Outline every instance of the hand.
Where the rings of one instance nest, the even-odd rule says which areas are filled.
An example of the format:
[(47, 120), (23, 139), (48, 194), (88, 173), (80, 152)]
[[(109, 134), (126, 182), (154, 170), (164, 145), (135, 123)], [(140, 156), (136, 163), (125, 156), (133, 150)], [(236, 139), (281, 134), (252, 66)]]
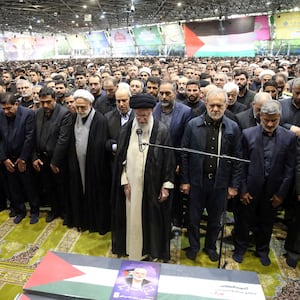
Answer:
[(175, 173), (176, 173), (177, 176), (180, 172), (180, 168), (178, 164), (176, 167)]
[(297, 199), (300, 203), (300, 195), (297, 195)]
[(188, 195), (190, 191), (190, 184), (181, 184), (180, 187), (180, 191), (184, 194)]
[(158, 198), (160, 203), (166, 201), (168, 199), (169, 195), (169, 190), (165, 188), (161, 188), (159, 197)]
[(131, 188), (129, 184), (125, 184), (127, 185), (124, 185), (124, 191), (126, 198), (126, 199), (130, 201), (131, 195)]
[(274, 194), (272, 198), (271, 199), (273, 208), (275, 208), (281, 205), (283, 201), (284, 200), (280, 197)]
[(3, 162), (8, 172), (13, 173), (15, 172), (15, 166), (11, 160), (9, 159), (7, 159)]
[(26, 162), (24, 160), (18, 159), (17, 160), (15, 163), (16, 166), (17, 164), (19, 172), (22, 173), (26, 171)]
[(228, 190), (227, 199), (231, 199), (235, 197), (238, 193), (238, 189), (230, 187), (228, 187)]
[(250, 203), (253, 198), (248, 192), (244, 194), (241, 196), (241, 197), (240, 201), (245, 205), (251, 204)]
[(50, 167), (52, 171), (54, 174), (58, 174), (60, 171), (58, 167), (52, 164), (50, 164)]
[(33, 168), (38, 172), (40, 172), (41, 168), (40, 170), (40, 166), (43, 166), (43, 162), (39, 159), (37, 159), (33, 161)]
[(290, 127), (290, 130), (294, 133), (295, 133), (296, 136), (300, 136), (300, 127), (293, 125)]

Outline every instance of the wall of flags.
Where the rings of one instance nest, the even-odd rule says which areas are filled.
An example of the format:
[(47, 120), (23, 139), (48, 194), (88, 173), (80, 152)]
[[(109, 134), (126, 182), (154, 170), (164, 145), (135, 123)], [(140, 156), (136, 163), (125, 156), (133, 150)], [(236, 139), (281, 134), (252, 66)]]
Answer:
[(4, 32), (0, 37), (0, 60), (20, 60), (79, 57), (121, 57), (144, 56), (184, 56), (193, 57), (216, 56), (214, 57), (269, 55), (300, 55), (300, 12), (291, 12), (265, 16), (253, 16), (231, 19), (224, 18), (212, 21), (176, 23), (134, 27), (126, 29), (114, 29), (110, 31), (93, 31), (85, 34), (67, 35), (59, 35), (23, 34)]

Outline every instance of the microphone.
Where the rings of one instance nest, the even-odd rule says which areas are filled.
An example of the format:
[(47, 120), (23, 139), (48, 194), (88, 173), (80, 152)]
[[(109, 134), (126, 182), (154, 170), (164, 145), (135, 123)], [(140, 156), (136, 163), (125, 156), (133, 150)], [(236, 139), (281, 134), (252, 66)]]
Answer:
[(142, 140), (142, 136), (143, 132), (141, 128), (139, 128), (136, 130), (137, 136), (138, 134), (138, 139), (139, 151), (141, 152), (143, 151), (142, 144), (143, 146)]

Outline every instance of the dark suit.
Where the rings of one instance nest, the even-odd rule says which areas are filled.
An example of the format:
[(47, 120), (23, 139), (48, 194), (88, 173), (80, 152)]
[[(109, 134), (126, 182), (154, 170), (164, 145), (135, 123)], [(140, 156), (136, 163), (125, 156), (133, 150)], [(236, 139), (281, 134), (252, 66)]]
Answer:
[(272, 158), (268, 176), (265, 174), (266, 170), (266, 161), (265, 163), (266, 152), (264, 145), (265, 141), (262, 126), (257, 126), (243, 130), (243, 147), (244, 157), (251, 160), (250, 164), (244, 164), (241, 188), (241, 196), (247, 192), (253, 197), (249, 205), (245, 205), (239, 201), (237, 208), (234, 242), (236, 251), (243, 254), (247, 249), (248, 243), (249, 227), (255, 225), (257, 229), (256, 232), (256, 251), (259, 256), (267, 255), (269, 251), (269, 247), (275, 215), (275, 210), (270, 199), (275, 195), (285, 199), (293, 182), (294, 174), (296, 143), (296, 138), (293, 133), (279, 126), (276, 130), (275, 135), (272, 139), (275, 139), (272, 149)]
[(232, 113), (236, 115), (237, 114), (241, 112), (246, 110), (247, 108), (248, 107), (244, 104), (237, 101), (232, 105), (229, 105), (227, 108), (227, 110), (231, 111)]
[(96, 103), (94, 105), (95, 110), (102, 113), (102, 114), (106, 114), (108, 112), (112, 110), (116, 107), (116, 102), (115, 98), (110, 99), (110, 98), (107, 97), (107, 95), (101, 95), (101, 97), (97, 99)]
[[(206, 208), (208, 213), (208, 224), (205, 242), (205, 249), (212, 250), (216, 250), (216, 241), (221, 227), (220, 222), (222, 213), (226, 207), (225, 202), (227, 199), (227, 191), (228, 187), (239, 189), (241, 170), (240, 163), (232, 160), (224, 159), (219, 159), (219, 165), (216, 169), (216, 173), (209, 177), (205, 172), (204, 167), (207, 156), (192, 153), (182, 152), (181, 184), (190, 184), (190, 196), (189, 215), (190, 221), (188, 229), (188, 234), (191, 251), (197, 253), (200, 248), (200, 241), (199, 226), (204, 208)], [(221, 145), (220, 154), (224, 154), (236, 157), (242, 157), (241, 140), (241, 133), (236, 123), (223, 115), (221, 126)], [(205, 114), (191, 120), (188, 124), (185, 131), (182, 142), (183, 147), (205, 152), (208, 132), (208, 126), (205, 120)]]
[(0, 133), (1, 137), (0, 148), (0, 161), (3, 162), (9, 158), (14, 163), (19, 159), (25, 161), (26, 165), (26, 172), (19, 172), (17, 164), (15, 167), (15, 171), (12, 173), (5, 169), (5, 173), (7, 178), (11, 203), (12, 208), (14, 208), (17, 214), (25, 216), (26, 214), (25, 202), (28, 200), (30, 202), (31, 214), (39, 214), (39, 202), (35, 190), (31, 160), (33, 152), (35, 136), (35, 115), (33, 111), (19, 105), (16, 112), (15, 118), (7, 118), (2, 110), (0, 112)]
[[(170, 124), (168, 128), (170, 133), (172, 143), (174, 147), (181, 147), (182, 137), (184, 133), (185, 128), (192, 115), (192, 110), (188, 106), (178, 102), (174, 102), (174, 105), (171, 118)], [(176, 176), (175, 179), (174, 197), (174, 201), (172, 206), (173, 222), (175, 226), (181, 226), (183, 221), (183, 199), (182, 194), (179, 189), (180, 182), (178, 176)], [(159, 102), (155, 107), (153, 112), (153, 116), (155, 120), (161, 121), (161, 117), (162, 111), (161, 103)], [(176, 163), (177, 167), (181, 165), (181, 156), (179, 151), (175, 152)]]
[[(183, 103), (174, 102), (174, 105), (171, 118), (171, 121), (169, 126), (169, 130), (171, 137), (172, 142), (174, 147), (180, 147), (183, 134), (186, 126), (188, 122), (191, 118), (191, 112), (192, 114), (191, 108), (186, 105), (182, 104)], [(162, 112), (161, 103), (158, 103), (155, 107), (153, 113), (154, 120), (155, 119), (161, 121), (161, 114)]]
[(245, 129), (251, 127), (257, 126), (257, 122), (255, 118), (254, 117), (253, 108), (250, 108), (248, 109), (237, 114), (236, 113), (236, 118), (239, 125), (241, 129)]
[(300, 109), (297, 108), (293, 105), (292, 98), (287, 98), (280, 101), (282, 109), (282, 115), (280, 120), (280, 124), (284, 127), (288, 129), (290, 129), (292, 125), (294, 125), (300, 127)]
[[(109, 138), (106, 144), (106, 146), (107, 150), (111, 152), (112, 150), (112, 145), (117, 143), (118, 138), (122, 127), (121, 123), (121, 119), (120, 112), (116, 109), (118, 108), (114, 108), (114, 109), (106, 113), (105, 116), (107, 120), (108, 124), (108, 136)], [(134, 112), (132, 109), (128, 121), (133, 119), (134, 117)]]
[(247, 88), (245, 95), (241, 97), (239, 96), (237, 97), (237, 101), (247, 106), (248, 107), (250, 107), (252, 102), (253, 102), (254, 98), (254, 97), (256, 93), (248, 89)]
[(300, 139), (298, 136), (297, 142), (296, 165), (296, 171), (295, 186), (296, 194), (293, 198), (291, 209), (292, 215), (291, 220), (288, 225), (288, 230), (286, 239), (285, 244), (285, 248), (288, 252), (288, 256), (296, 262), (300, 260), (300, 201), (298, 201), (298, 195), (300, 195)]
[[(72, 125), (72, 121), (71, 114), (66, 107), (56, 104), (54, 109), (49, 119), (45, 118), (43, 108), (38, 109), (36, 113), (36, 142), (35, 151), (33, 156), (33, 160), (40, 159), (43, 163), (39, 176), (41, 183), (42, 192), (49, 202), (51, 206), (52, 212), (55, 215), (61, 215), (64, 213), (64, 209), (66, 193), (66, 161)], [(51, 164), (59, 168), (59, 173), (54, 174), (49, 165)]]

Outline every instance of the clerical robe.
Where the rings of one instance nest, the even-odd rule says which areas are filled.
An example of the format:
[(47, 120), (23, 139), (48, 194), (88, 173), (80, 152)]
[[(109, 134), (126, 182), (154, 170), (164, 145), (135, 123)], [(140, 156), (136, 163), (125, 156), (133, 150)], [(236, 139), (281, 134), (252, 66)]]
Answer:
[[(85, 150), (85, 162), (82, 161), (84, 156), (76, 148), (76, 131), (72, 130), (68, 160), (69, 164), (69, 178), (70, 198), (67, 210), (67, 218), (66, 222), (69, 227), (76, 227), (82, 231), (87, 230), (91, 232), (97, 232), (104, 234), (110, 231), (110, 214), (111, 216), (110, 203), (111, 175), (109, 161), (110, 163), (110, 154), (106, 151), (105, 146), (108, 136), (108, 131), (107, 122), (104, 116), (96, 111), (90, 123), (89, 128), (86, 148), (80, 151)], [(76, 126), (76, 120), (73, 125)]]
[[(150, 146), (143, 146), (143, 151), (139, 152), (138, 140), (133, 120), (129, 122), (122, 130), (118, 142), (118, 150), (116, 155), (112, 191), (112, 253), (120, 255), (126, 255), (132, 253), (135, 239), (136, 240), (137, 253), (141, 246), (141, 254), (134, 253), (135, 260), (147, 255), (153, 258), (168, 260), (170, 255), (169, 249), (171, 218), (171, 208), (172, 190), (170, 190), (170, 197), (165, 201), (160, 203), (158, 198), (162, 187), (171, 188), (173, 187), (175, 172), (175, 160), (173, 151), (171, 150)], [(167, 127), (159, 121), (153, 121), (153, 126), (149, 133), (149, 137), (146, 136), (146, 140), (150, 138), (150, 143), (160, 145), (172, 145)], [(122, 176), (124, 176), (124, 168), (127, 169), (128, 182), (131, 186), (131, 201), (136, 200), (135, 204), (128, 203), (128, 199), (125, 199), (124, 186), (126, 182)], [(129, 207), (133, 205), (138, 205), (135, 208)], [(142, 234), (142, 240), (138, 235)]]

